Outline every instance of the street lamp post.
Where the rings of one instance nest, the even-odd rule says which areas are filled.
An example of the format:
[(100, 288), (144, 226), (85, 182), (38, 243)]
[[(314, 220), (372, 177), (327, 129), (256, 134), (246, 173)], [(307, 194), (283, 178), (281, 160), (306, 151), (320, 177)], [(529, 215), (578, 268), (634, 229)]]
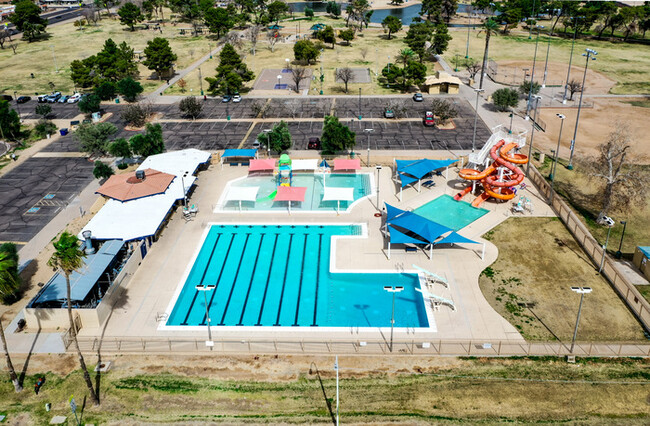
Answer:
[(549, 177), (551, 181), (551, 196), (550, 198), (552, 203), (554, 195), (554, 184), (558, 159), (560, 146), (563, 124), (566, 117), (562, 114), (555, 114), (561, 121), (561, 125), (558, 140), (557, 146), (554, 157), (554, 163), (552, 167), (551, 173)]
[(583, 96), (585, 89), (586, 75), (588, 67), (589, 60), (596, 60), (595, 56), (597, 55), (597, 51), (587, 48), (585, 53), (581, 54), (586, 57), (585, 70), (584, 68), (583, 80), (580, 93), (580, 97), (575, 126), (573, 138), (571, 141), (571, 149), (570, 154), (569, 163), (567, 167), (570, 171), (573, 169), (572, 159), (574, 154), (575, 142), (577, 135), (578, 128), (581, 109)]
[(475, 145), (476, 133), (478, 114), (478, 110), (479, 94), (485, 90), (486, 89), (477, 89), (475, 88), (476, 95), (475, 114), (474, 127), (473, 131), (472, 148), (472, 153), (474, 153), (475, 149)]
[(532, 36), (532, 21), (535, 16), (535, 0), (533, 0), (532, 11), (532, 16), (529, 22), (529, 35), (528, 40), (532, 39), (531, 34)]
[(546, 86), (547, 71), (549, 52), (550, 54), (550, 49), (551, 37), (549, 33), (548, 38), (548, 40), (546, 56), (545, 63), (543, 80), (542, 84), (542, 88), (545, 88)]
[(534, 58), (531, 76), (529, 89), (529, 93), (527, 105), (526, 114), (527, 120), (529, 117), (530, 106), (531, 104), (532, 92), (534, 81), (536, 62), (536, 58), (539, 40), (540, 30), (544, 26), (537, 26), (537, 36), (535, 45), (535, 49)]
[(201, 69), (199, 66), (198, 70), (199, 74), (200, 92), (201, 96), (204, 96), (204, 93), (202, 85), (202, 78)]
[(286, 67), (284, 68), (287, 70), (289, 70), (290, 64), (290, 60), (289, 58), (285, 58)]
[(534, 141), (535, 128), (537, 120), (538, 110), (538, 104), (542, 97), (543, 96), (537, 95), (532, 96), (535, 100), (535, 111), (533, 119), (532, 127), (530, 145), (529, 143), (528, 159), (527, 166), (526, 175), (530, 177), (529, 170), (530, 172), (530, 165), (532, 157), (533, 139)]
[(390, 352), (394, 351), (393, 350), (393, 334), (394, 326), (395, 318), (394, 320), (395, 312), (395, 295), (400, 292), (404, 290), (404, 286), (384, 286), (383, 289), (388, 292), (392, 294), (392, 306), (391, 323), (390, 346)]
[(336, 355), (335, 361), (334, 368), (336, 372), (336, 426), (340, 425), (339, 424), (339, 368), (338, 355)]
[(376, 165), (377, 175), (377, 182), (376, 186), (377, 198), (376, 205), (377, 203), (377, 210), (380, 211), (379, 200), (380, 200), (379, 195), (380, 186), (379, 183), (380, 171), (382, 168), (382, 166), (380, 165)]
[(602, 255), (598, 272), (601, 273), (603, 268), (609, 239), (610, 237), (611, 230), (616, 222), (612, 221), (610, 223), (612, 224), (608, 225), (608, 230), (605, 243), (602, 247)]
[(367, 135), (367, 165), (369, 165), (370, 159), (370, 133), (374, 131), (375, 130), (371, 128), (367, 128), (363, 130)]
[(578, 312), (575, 326), (570, 351), (570, 353), (573, 353), (574, 348), (578, 330), (579, 322), (580, 321), (582, 305), (583, 305), (584, 294), (591, 293), (593, 288), (587, 287), (577, 287), (571, 286), (571, 290), (581, 295), (580, 300)]
[(215, 289), (217, 285), (208, 285), (200, 284), (195, 287), (197, 291), (203, 292), (204, 296), (205, 303), (206, 309), (206, 315), (208, 334), (208, 341), (206, 341), (206, 346), (210, 347), (210, 350), (213, 350), (214, 343), (212, 339), (211, 330), (211, 322), (209, 314), (209, 309), (207, 296), (207, 292)]
[(620, 223), (624, 226), (621, 237), (618, 250), (617, 251), (615, 254), (616, 259), (620, 259), (622, 256), (622, 250), (621, 252), (623, 240), (626, 228), (627, 222), (625, 221), (620, 221)]
[(470, 33), (471, 25), (471, 19), (472, 17), (471, 10), (468, 14), (469, 19), (467, 35), (466, 48), (466, 52), (465, 59), (467, 59), (470, 57), (468, 56), (469, 48)]
[(511, 109), (511, 113), (509, 115), (510, 119), (509, 134), (512, 134), (512, 128), (514, 113)]
[(361, 94), (362, 90), (363, 89), (359, 88), (358, 106), (358, 116), (360, 121), (362, 119), (361, 110)]

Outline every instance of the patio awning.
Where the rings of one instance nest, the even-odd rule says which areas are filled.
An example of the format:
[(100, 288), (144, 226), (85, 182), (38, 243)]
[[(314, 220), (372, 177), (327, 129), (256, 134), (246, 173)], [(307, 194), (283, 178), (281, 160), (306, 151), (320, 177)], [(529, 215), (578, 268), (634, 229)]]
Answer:
[(479, 242), (474, 241), (462, 236), (454, 231), (455, 232), (452, 232), (441, 240), (436, 243), (437, 244), (443, 244), (460, 243), (464, 243), (479, 244)]
[(427, 244), (427, 242), (417, 239), (406, 234), (389, 225), (388, 228), (390, 232), (390, 244)]
[(251, 159), (249, 165), (249, 172), (260, 171), (273, 171), (275, 168), (275, 159)]
[[(397, 226), (418, 235), (424, 240), (429, 243), (434, 243), (434, 241), (442, 235), (453, 230), (445, 226), (432, 221), (409, 211), (403, 211), (403, 213), (395, 216), (391, 219), (386, 221), (388, 225)], [(390, 207), (394, 210), (397, 208), (395, 208), (386, 204), (387, 208)], [(389, 209), (388, 212), (392, 212)]]
[(411, 184), (419, 181), (419, 179), (410, 176), (402, 173), (398, 171), (398, 174), (400, 178), (401, 187), (404, 187)]
[(277, 186), (277, 193), (273, 201), (290, 201), (288, 202), (297, 201), (304, 202), (305, 195), (307, 188), (305, 187), (297, 187)]
[(226, 201), (256, 201), (259, 187), (231, 187), (226, 197)]
[(397, 167), (397, 171), (401, 174), (407, 174), (416, 178), (420, 179), (431, 172), (448, 166), (458, 161), (454, 159), (448, 160), (441, 160), (421, 159), (416, 161), (408, 160), (395, 160)]
[(323, 196), (322, 201), (354, 201), (354, 188), (325, 187)]
[(360, 159), (334, 159), (334, 171), (341, 170), (358, 170), (361, 168), (360, 163)]
[(314, 171), (318, 166), (318, 160), (316, 159), (296, 159), (292, 160), (292, 168), (294, 171), (301, 170), (305, 170)]
[(257, 149), (226, 149), (223, 154), (221, 158), (236, 157), (254, 158), (256, 157)]

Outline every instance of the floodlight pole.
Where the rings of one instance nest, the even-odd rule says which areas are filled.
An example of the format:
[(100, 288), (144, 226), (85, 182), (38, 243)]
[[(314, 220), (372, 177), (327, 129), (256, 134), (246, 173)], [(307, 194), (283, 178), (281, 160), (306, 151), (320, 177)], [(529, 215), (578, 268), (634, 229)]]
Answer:
[(576, 121), (573, 138), (571, 141), (571, 147), (570, 154), (569, 163), (567, 167), (570, 171), (574, 168), (572, 162), (574, 153), (575, 143), (577, 136), (580, 115), (582, 103), (583, 95), (585, 91), (586, 74), (587, 72), (589, 60), (596, 60), (595, 56), (598, 53), (590, 48), (585, 49), (587, 53), (582, 54), (586, 57), (585, 70), (584, 68), (583, 80), (581, 89), (580, 94), (579, 106), (578, 107)]
[(404, 286), (384, 286), (384, 290), (392, 294), (392, 306), (391, 323), (390, 346), (389, 350), (393, 353), (393, 336), (395, 317), (395, 295), (400, 292), (404, 290)]
[(377, 206), (377, 210), (380, 211), (379, 200), (380, 200), (379, 195), (380, 186), (379, 183), (380, 171), (382, 168), (382, 166), (380, 165), (376, 165), (377, 175), (377, 182), (376, 186), (377, 198), (376, 202)]
[(573, 353), (574, 348), (578, 330), (579, 323), (581, 315), (581, 311), (583, 303), (584, 295), (593, 291), (590, 287), (571, 287), (571, 290), (581, 295), (580, 300), (578, 312), (575, 326), (570, 351), (570, 353)]
[(608, 227), (608, 230), (605, 244), (602, 247), (602, 251), (603, 251), (599, 268), (598, 272), (601, 273), (604, 265), (605, 255), (606, 257), (606, 252), (610, 235), (613, 225)]
[(565, 83), (564, 91), (562, 103), (566, 105), (566, 101), (569, 81), (572, 62), (572, 58), (574, 50), (578, 27), (576, 21), (574, 35), (573, 37), (570, 55), (568, 67), (566, 80)]
[(478, 115), (478, 110), (479, 94), (485, 90), (486, 89), (477, 89), (475, 88), (476, 95), (475, 114), (474, 127), (473, 131), (472, 148), (472, 152), (473, 154), (475, 150), (476, 134), (477, 123)]
[(363, 130), (365, 131), (363, 132), (367, 133), (367, 165), (369, 165), (370, 161), (370, 133), (374, 131), (374, 129), (368, 128)]
[(214, 343), (212, 339), (211, 330), (211, 322), (209, 314), (209, 309), (207, 296), (207, 292), (215, 289), (217, 285), (208, 285), (200, 284), (195, 287), (197, 291), (203, 292), (205, 301), (206, 309), (206, 315), (208, 334), (208, 341), (206, 341), (206, 345), (210, 347), (210, 350), (213, 350)]
[(529, 93), (526, 112), (526, 117), (530, 118), (529, 117), (529, 112), (531, 103), (532, 93), (532, 92), (534, 81), (536, 62), (536, 58), (538, 46), (540, 31), (540, 29), (544, 27), (542, 26), (537, 26), (537, 36), (535, 45), (535, 49), (534, 58), (531, 76), (529, 89)]
[[(530, 22), (535, 16), (535, 0), (533, 0), (532, 11), (532, 16), (530, 20)], [(531, 35), (532, 33), (532, 22), (531, 22), (529, 24), (529, 35), (528, 40), (532, 39)]]
[(550, 51), (551, 36), (549, 34), (548, 36), (548, 40), (546, 56), (545, 62), (544, 75), (542, 84), (542, 88), (545, 88), (546, 86), (547, 70), (548, 63), (548, 59)]
[(339, 424), (339, 368), (338, 355), (336, 355), (335, 361), (334, 368), (336, 372), (336, 426), (340, 425)]
[(566, 117), (562, 114), (555, 114), (561, 121), (561, 125), (559, 134), (558, 139), (557, 148), (555, 152), (554, 159), (554, 163), (552, 164), (551, 173), (549, 177), (551, 181), (551, 186), (550, 197), (551, 205), (554, 197), (554, 180), (555, 182), (557, 164), (559, 153), (563, 124)]
[(543, 97), (538, 95), (533, 95), (536, 102), (535, 107), (535, 111), (533, 119), (532, 127), (530, 145), (529, 143), (528, 160), (526, 172), (526, 176), (530, 177), (530, 165), (532, 157), (532, 153), (533, 143), (535, 131), (536, 122), (538, 114), (538, 110), (539, 110), (538, 106), (539, 100)]

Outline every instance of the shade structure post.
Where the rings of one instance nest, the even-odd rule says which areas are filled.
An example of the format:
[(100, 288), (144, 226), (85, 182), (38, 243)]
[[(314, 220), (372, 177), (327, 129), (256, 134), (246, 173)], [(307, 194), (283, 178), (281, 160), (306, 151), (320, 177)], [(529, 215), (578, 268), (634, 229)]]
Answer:
[(391, 255), (391, 244), (389, 239), (388, 244), (388, 258), (390, 261)]
[(292, 202), (290, 200), (288, 203), (288, 212), (290, 216), (291, 213), (291, 206)]
[(401, 203), (402, 201), (402, 195), (403, 187), (400, 187), (400, 194), (399, 199)]
[(421, 192), (421, 179), (418, 179), (418, 192)]
[(447, 166), (445, 172), (445, 178), (447, 182), (448, 180), (448, 174), (449, 166)]
[(430, 259), (432, 259), (433, 243), (431, 243), (430, 246)]
[(239, 201), (239, 210), (241, 214), (242, 211), (242, 203), (240, 199)]
[(485, 251), (486, 247), (486, 243), (483, 243), (482, 251), (481, 256), (481, 260), (484, 260)]
[(337, 215), (339, 214), (340, 206), (340, 200), (337, 200)]

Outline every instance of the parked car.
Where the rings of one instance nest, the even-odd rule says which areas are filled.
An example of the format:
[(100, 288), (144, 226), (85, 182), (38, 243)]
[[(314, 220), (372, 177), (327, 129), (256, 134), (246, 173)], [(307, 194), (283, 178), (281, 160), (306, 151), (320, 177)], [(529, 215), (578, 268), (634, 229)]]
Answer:
[(240, 95), (239, 94), (235, 94), (234, 96), (233, 94), (232, 101), (233, 103), (237, 103), (241, 102), (241, 98), (242, 99)]
[(413, 96), (413, 100), (416, 102), (422, 102), (424, 99), (422, 93), (415, 93)]
[(59, 98), (57, 102), (60, 103), (67, 103), (67, 102), (70, 97), (70, 95), (64, 95)]
[(224, 95), (222, 98), (222, 103), (227, 103), (231, 101), (232, 99), (233, 98), (229, 95)]
[(319, 138), (317, 137), (310, 137), (308, 143), (308, 149), (319, 150), (321, 149), (321, 142)]
[(261, 145), (260, 141), (256, 139), (252, 144), (252, 147), (256, 149), (258, 149), (262, 146)]
[(10, 95), (0, 95), (0, 100), (12, 101), (13, 99), (14, 98)]
[(384, 112), (384, 117), (387, 118), (395, 118), (395, 115), (393, 110), (391, 109), (385, 109)]
[(27, 102), (31, 100), (31, 97), (29, 96), (21, 96), (17, 99), (17, 103), (22, 104)]
[(435, 120), (433, 112), (429, 111), (426, 111), (425, 114), (424, 121), (424, 125), (427, 126), (434, 126), (435, 124)]
[(47, 101), (47, 99), (49, 95), (39, 95), (37, 98), (37, 102), (42, 103), (48, 102)]
[(68, 98), (67, 103), (75, 103), (79, 101), (82, 96), (80, 93), (76, 93), (74, 94)]
[(61, 97), (62, 96), (60, 92), (55, 92), (48, 96), (47, 97), (46, 99), (48, 103), (54, 103), (58, 101)]

